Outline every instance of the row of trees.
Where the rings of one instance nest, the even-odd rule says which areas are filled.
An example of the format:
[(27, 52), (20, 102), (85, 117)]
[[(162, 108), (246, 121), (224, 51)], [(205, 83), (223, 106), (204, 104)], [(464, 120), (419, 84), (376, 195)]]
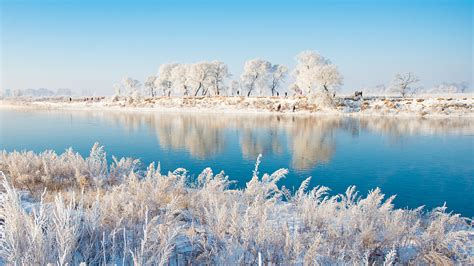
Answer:
[[(220, 61), (209, 62), (205, 61), (191, 64), (169, 63), (160, 66), (157, 74), (147, 77), (143, 85), (137, 80), (126, 76), (121, 83), (114, 85), (117, 95), (127, 94), (138, 97), (143, 86), (147, 95), (154, 97), (160, 95), (164, 96), (171, 95), (197, 96), (230, 95), (278, 95), (281, 87), (284, 83), (289, 73), (288, 67), (280, 64), (274, 64), (266, 60), (258, 58), (247, 61), (244, 66), (243, 72), (239, 79), (232, 79), (226, 64)], [(343, 84), (343, 78), (335, 65), (321, 55), (313, 51), (304, 51), (297, 56), (297, 66), (293, 72), (294, 82), (289, 88), (296, 94), (307, 95), (320, 92), (325, 93), (335, 92), (338, 87)]]
[[(161, 65), (157, 74), (147, 77), (143, 85), (138, 80), (128, 77), (124, 78), (121, 83), (115, 85), (117, 95), (127, 94), (133, 96), (138, 96), (143, 86), (146, 94), (153, 97), (161, 95), (166, 96), (174, 95), (195, 96), (230, 95), (273, 95), (278, 95), (279, 91), (289, 75), (288, 67), (280, 64), (274, 64), (266, 60), (258, 58), (246, 61), (240, 79), (232, 79), (227, 66), (224, 62), (218, 61), (208, 62), (204, 61), (191, 64), (169, 63)], [(328, 59), (313, 51), (304, 51), (296, 56), (297, 65), (291, 73), (294, 82), (288, 87), (289, 91), (297, 95), (308, 95), (321, 94), (333, 97), (336, 91), (343, 83), (343, 78), (337, 67)], [(396, 74), (387, 90), (384, 85), (376, 87), (377, 93), (395, 93), (404, 97), (423, 90), (415, 85), (420, 79), (414, 74), (410, 72), (401, 74)], [(444, 92), (465, 92), (468, 83), (450, 83), (438, 88)], [(370, 88), (366, 92), (371, 93)]]
[(425, 88), (421, 86), (415, 86), (420, 81), (418, 77), (412, 72), (407, 72), (409, 73), (396, 74), (388, 88), (383, 85), (379, 85), (373, 88), (366, 88), (365, 91), (369, 93), (376, 94), (383, 94), (394, 93), (403, 97), (410, 96), (416, 94), (429, 93), (427, 94), (448, 93), (465, 93), (469, 87), (469, 82), (449, 83), (442, 83), (436, 86), (429, 88)]

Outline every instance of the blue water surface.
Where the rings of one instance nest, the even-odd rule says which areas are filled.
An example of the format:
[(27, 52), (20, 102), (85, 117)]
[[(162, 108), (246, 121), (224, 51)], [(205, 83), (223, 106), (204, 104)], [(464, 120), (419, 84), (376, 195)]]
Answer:
[(258, 153), (263, 155), (259, 173), (270, 173), (280, 168), (288, 168), (291, 173), (279, 184), (295, 190), (306, 177), (312, 176), (310, 187), (321, 185), (330, 187), (333, 193), (343, 193), (349, 185), (356, 185), (361, 194), (379, 186), (386, 195), (397, 195), (395, 202), (396, 207), (411, 209), (425, 204), (427, 210), (446, 203), (449, 210), (470, 217), (474, 217), (474, 120), (460, 118), (440, 119), (371, 117), (354, 118), (334, 116), (298, 117), (283, 115), (159, 113), (104, 111), (38, 111), (0, 108), (0, 150), (32, 150), (36, 152), (52, 149), (59, 153), (70, 147), (86, 157), (95, 141), (105, 146), (108, 156), (139, 158), (145, 166), (154, 161), (160, 162), (162, 171), (171, 171), (180, 167), (188, 169), (191, 175), (197, 176), (205, 167), (211, 167), (215, 173), (223, 170), (231, 179), (237, 181), (235, 187), (244, 187), (246, 182), (250, 180)]

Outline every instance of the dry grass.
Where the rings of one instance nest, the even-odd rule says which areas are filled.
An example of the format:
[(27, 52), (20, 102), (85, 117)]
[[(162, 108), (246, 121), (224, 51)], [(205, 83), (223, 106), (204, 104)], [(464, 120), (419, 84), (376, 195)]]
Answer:
[[(50, 152), (35, 154), (31, 152), (1, 153), (0, 170), (7, 174), (3, 178), (4, 191), (1, 195), (0, 219), (3, 228), (0, 240), (0, 256), (5, 264), (43, 265), (48, 263), (69, 264), (160, 264), (256, 264), (260, 255), (264, 263), (291, 265), (314, 264), (429, 264), (444, 263), (473, 264), (473, 234), (471, 221), (446, 212), (443, 206), (424, 214), (421, 208), (413, 210), (395, 209), (392, 204), (393, 196), (386, 199), (379, 189), (371, 190), (366, 197), (360, 197), (353, 186), (343, 194), (328, 197), (326, 187), (316, 187), (308, 191), (308, 178), (294, 194), (276, 184), (288, 173), (284, 168), (270, 175), (258, 173), (259, 158), (251, 179), (243, 190), (229, 190), (229, 178), (222, 173), (214, 174), (211, 169), (206, 169), (192, 181), (183, 168), (163, 175), (153, 164), (143, 170), (138, 161), (130, 159), (116, 159), (109, 166), (102, 146), (95, 144), (89, 157), (84, 158), (70, 150), (60, 155)], [(18, 191), (29, 190), (26, 194)]]

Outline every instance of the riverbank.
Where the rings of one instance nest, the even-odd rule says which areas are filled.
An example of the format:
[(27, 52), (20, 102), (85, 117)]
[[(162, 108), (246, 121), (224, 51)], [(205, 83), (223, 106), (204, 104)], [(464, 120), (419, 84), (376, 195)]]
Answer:
[(0, 100), (0, 106), (14, 108), (62, 109), (77, 110), (87, 109), (98, 110), (155, 111), (166, 112), (174, 112), (179, 111), (188, 112), (253, 113), (276, 113), (296, 115), (349, 115), (382, 116), (413, 116), (428, 117), (432, 116), (453, 117), (474, 117), (473, 94), (459, 94), (441, 96), (427, 95), (411, 98), (403, 98), (391, 96), (386, 97), (376, 96), (361, 98), (347, 97), (341, 96), (334, 99), (328, 99), (301, 97), (178, 97), (133, 98), (125, 97), (106, 98), (102, 97), (69, 98), (29, 99), (6, 99)]

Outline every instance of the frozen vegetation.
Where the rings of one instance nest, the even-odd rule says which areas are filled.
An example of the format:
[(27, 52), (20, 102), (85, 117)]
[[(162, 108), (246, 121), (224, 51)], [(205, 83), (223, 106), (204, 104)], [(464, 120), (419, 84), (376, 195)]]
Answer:
[(270, 97), (217, 96), (209, 97), (204, 96), (196, 97), (152, 97), (142, 98), (122, 97), (106, 98), (102, 97), (76, 98), (61, 98), (33, 99), (29, 100), (23, 99), (7, 99), (0, 101), (0, 105), (14, 107), (31, 107), (45, 109), (103, 109), (171, 111), (204, 111), (213, 112), (218, 111), (234, 113), (264, 112), (298, 114), (320, 114), (394, 116), (449, 116), (474, 117), (473, 94), (462, 94), (454, 95), (423, 95), (415, 97), (377, 96), (354, 97), (350, 96), (337, 96), (333, 98), (323, 97), (294, 96), (288, 97)]
[(258, 171), (259, 157), (252, 177), (243, 190), (229, 189), (231, 182), (223, 173), (215, 174), (207, 168), (197, 178), (193, 178), (183, 169), (161, 174), (159, 164), (143, 167), (138, 160), (123, 158), (108, 162), (104, 148), (97, 144), (91, 150), (89, 157), (85, 158), (70, 149), (59, 155), (50, 150), (37, 154), (30, 152), (0, 152), (0, 168), (3, 187), (1, 196), (0, 217), (2, 231), (0, 235), (0, 256), (4, 263), (24, 265), (44, 265), (48, 263), (69, 264), (155, 264), (164, 265), (207, 264), (281, 264), (285, 265), (324, 264), (390, 265), (399, 264), (474, 264), (474, 236), (471, 220), (447, 212), (444, 206), (432, 210), (414, 209), (395, 209), (392, 203), (394, 196), (385, 198), (383, 193), (377, 188), (360, 197), (355, 187), (349, 187), (345, 193), (332, 196), (328, 195), (329, 188), (321, 186), (308, 190), (309, 179), (305, 180), (297, 191), (291, 191), (277, 184), (288, 172), (284, 169), (261, 175)]
[(261, 58), (252, 59), (245, 62), (241, 75), (236, 78), (230, 73), (227, 64), (218, 60), (189, 63), (166, 63), (159, 66), (157, 74), (150, 75), (142, 82), (131, 77), (125, 77), (113, 86), (115, 91), (113, 97), (71, 97), (67, 94), (17, 91), (3, 95), (2, 105), (32, 105), (36, 107), (61, 108), (116, 107), (171, 109), (198, 109), (221, 110), (233, 112), (245, 112), (320, 113), (383, 115), (411, 115), (424, 116), (428, 115), (473, 116), (473, 95), (468, 93), (469, 84), (465, 82), (455, 83), (443, 83), (429, 90), (417, 85), (421, 80), (413, 73), (397, 73), (390, 82), (389, 86), (379, 85), (374, 88), (362, 88), (349, 95), (339, 95), (340, 89), (344, 82), (343, 75), (331, 60), (314, 51), (304, 51), (295, 56), (296, 66), (290, 71), (287, 66), (273, 63)]

